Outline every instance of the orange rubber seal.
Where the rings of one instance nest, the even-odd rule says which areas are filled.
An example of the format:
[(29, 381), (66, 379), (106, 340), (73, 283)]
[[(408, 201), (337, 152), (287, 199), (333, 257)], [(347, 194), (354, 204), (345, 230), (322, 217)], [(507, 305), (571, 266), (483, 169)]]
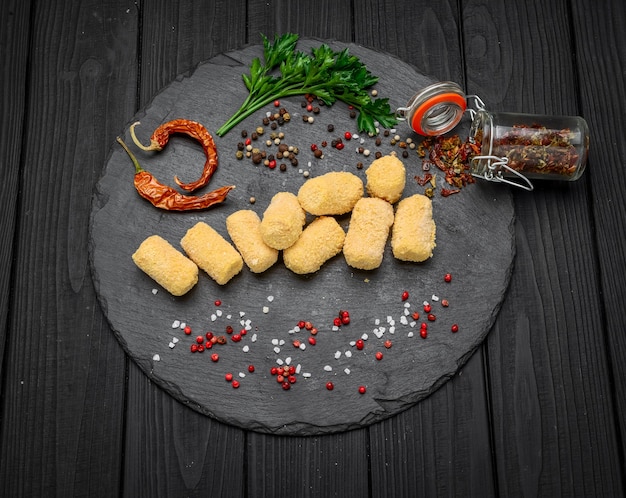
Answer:
[[(418, 134), (426, 136), (433, 134), (422, 130), (421, 123), (424, 116), (430, 109), (439, 104), (447, 102), (453, 103), (459, 106), (463, 112), (466, 111), (467, 103), (464, 97), (456, 93), (443, 93), (432, 97), (427, 100), (416, 109), (411, 122), (411, 126)], [(457, 124), (456, 122), (450, 128)]]

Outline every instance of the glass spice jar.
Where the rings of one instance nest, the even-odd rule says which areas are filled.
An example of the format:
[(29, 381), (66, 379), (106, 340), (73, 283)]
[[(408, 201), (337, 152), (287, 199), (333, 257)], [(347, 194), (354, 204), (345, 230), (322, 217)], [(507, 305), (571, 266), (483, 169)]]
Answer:
[(531, 186), (529, 180), (538, 179), (563, 180), (572, 181), (580, 178), (586, 167), (589, 143), (589, 133), (587, 124), (583, 118), (575, 116), (552, 116), (499, 112), (489, 112), (483, 109), (475, 113), (470, 130), (470, 138), (481, 145), (481, 153), (472, 159), (470, 171), (475, 176), (489, 180), (511, 178), (520, 179)]
[(471, 159), (470, 169), (471, 175), (490, 181), (507, 183), (529, 190), (534, 189), (530, 179), (577, 180), (586, 168), (589, 144), (589, 129), (584, 119), (576, 116), (554, 116), (499, 112), (495, 113), (487, 111), (481, 99), (476, 96), (466, 96), (460, 86), (453, 82), (444, 81), (430, 85), (414, 95), (406, 106), (396, 109), (397, 120), (405, 120), (416, 133), (425, 136), (435, 136), (442, 135), (453, 129), (461, 120), (466, 111), (472, 118), (469, 140), (480, 147), (480, 153)]

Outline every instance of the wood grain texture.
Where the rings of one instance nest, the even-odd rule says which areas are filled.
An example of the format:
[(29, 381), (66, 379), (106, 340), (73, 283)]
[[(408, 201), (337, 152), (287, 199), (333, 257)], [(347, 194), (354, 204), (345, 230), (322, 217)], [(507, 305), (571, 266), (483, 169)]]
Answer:
[[(516, 193), (518, 255), (508, 299), (488, 340), (488, 350), (498, 483), (502, 492), (519, 496), (558, 495), (583, 496), (591, 491), (603, 496), (612, 496), (621, 490), (618, 447), (609, 441), (615, 441), (609, 385), (589, 383), (589, 379), (606, 378), (608, 366), (601, 327), (601, 306), (596, 278), (597, 266), (592, 250), (592, 220), (585, 204), (588, 194), (588, 180), (570, 184), (538, 184), (533, 194)], [(578, 114), (575, 69), (571, 60), (570, 18), (565, 4), (553, 4), (554, 19), (549, 22), (539, 14), (544, 11), (540, 4), (470, 2), (463, 10), (469, 92), (479, 92), (489, 108), (550, 114)], [(599, 445), (606, 449), (602, 454), (592, 450)], [(593, 416), (587, 413), (589, 402), (594, 406)], [(558, 66), (547, 62), (553, 58), (562, 61)], [(572, 336), (571, 330), (587, 332)], [(565, 454), (578, 456), (562, 460)], [(567, 310), (585, 310), (579, 314)], [(518, 21), (531, 18), (531, 23)], [(600, 474), (602, 483), (595, 481)]]
[(2, 371), (10, 302), (9, 290), (11, 285), (14, 237), (18, 207), (18, 194), (19, 190), (21, 149), (23, 137), (23, 125), (26, 105), (28, 37), (30, 18), (30, 2), (9, 1), (4, 3), (0, 9), (0, 26), (4, 27), (0, 33), (0, 61), (2, 74), (12, 76), (2, 78), (0, 83), (1, 93), (1, 108), (4, 116), (0, 123), (0, 143), (5, 144), (0, 150), (0, 196), (5, 202), (5, 213), (0, 219), (0, 371)]
[[(104, 494), (105, 489), (117, 488), (122, 454), (122, 434), (124, 387), (124, 356), (107, 327), (95, 299), (87, 259), (87, 240), (84, 236), (92, 190), (105, 159), (107, 145), (102, 140), (112, 138), (111, 130), (122, 123), (135, 89), (121, 74), (134, 74), (136, 60), (126, 52), (134, 40), (132, 28), (137, 25), (132, 3), (120, 2), (103, 8), (99, 2), (82, 2), (72, 6), (54, 4), (39, 6), (32, 18), (28, 93), (19, 218), (10, 321), (4, 375), (2, 442), (2, 485), (7, 496), (19, 489), (24, 495), (69, 494)], [(94, 475), (93, 467), (102, 471)], [(119, 97), (110, 101), (110, 94)]]
[[(621, 39), (620, 31), (626, 20), (626, 6), (621, 2), (600, 2), (604, 8), (589, 10), (584, 2), (574, 2), (573, 9), (574, 42), (580, 86), (581, 111), (590, 124), (592, 147), (590, 151), (588, 183), (591, 189), (593, 226), (597, 250), (599, 282), (605, 321), (593, 325), (606, 327), (605, 338), (610, 356), (612, 387), (615, 391), (615, 409), (618, 416), (618, 429), (622, 437), (626, 432), (626, 375), (623, 367), (626, 347), (623, 321), (620, 316), (626, 299), (626, 249), (623, 235), (615, 239), (614, 234), (625, 234), (626, 204), (624, 194), (626, 183), (623, 173), (623, 144), (626, 137), (626, 118), (620, 107), (613, 104), (626, 98), (626, 85), (624, 79), (626, 68), (626, 44), (608, 42), (612, 39)], [(608, 81), (611, 86), (610, 96), (605, 90)]]

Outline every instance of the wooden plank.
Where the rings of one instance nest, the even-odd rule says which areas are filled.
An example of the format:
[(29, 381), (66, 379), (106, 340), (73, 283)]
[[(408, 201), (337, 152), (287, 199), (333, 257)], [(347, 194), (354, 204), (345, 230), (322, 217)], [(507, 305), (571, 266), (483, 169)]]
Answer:
[(0, 220), (0, 372), (2, 372), (10, 298), (9, 290), (13, 267), (13, 246), (15, 242), (15, 232), (19, 185), (20, 158), (23, 135), (23, 123), (26, 103), (28, 38), (31, 6), (30, 2), (8, 1), (0, 9), (0, 25), (4, 27), (0, 34), (0, 60), (2, 74), (12, 76), (2, 78), (0, 84), (2, 89), (0, 93), (4, 117), (0, 123), (0, 143), (5, 144), (0, 151), (0, 175), (3, 180), (0, 184), (0, 195), (4, 201), (4, 212)]
[[(128, 403), (128, 429), (126, 433), (126, 456), (124, 468), (124, 492), (129, 496), (168, 496), (182, 492), (199, 496), (242, 496), (245, 471), (245, 431), (215, 421), (176, 401), (150, 382), (135, 364), (131, 363), (129, 370)], [(245, 1), (221, 1), (205, 3), (184, 0), (176, 2), (169, 1), (144, 3), (141, 15), (142, 21), (140, 99), (137, 107), (144, 107), (161, 90), (176, 78), (181, 77), (193, 70), (197, 64), (223, 52), (245, 44)], [(146, 417), (134, 418), (137, 412), (143, 413)], [(130, 120), (134, 112), (127, 115)]]
[[(494, 488), (486, 394), (484, 389), (483, 352), (478, 350), (455, 378), (418, 405), (389, 420), (371, 427), (370, 436), (372, 496), (406, 496), (413, 495), (436, 496), (453, 494), (457, 496), (494, 496)], [(460, 29), (456, 2), (438, 2), (422, 1), (403, 7), (391, 2), (369, 2), (361, 4), (355, 12), (357, 41), (366, 45), (374, 44), (416, 66), (422, 73), (431, 75), (438, 80), (452, 80), (462, 85), (464, 81), (459, 33)], [(403, 10), (403, 23), (394, 22), (399, 9)], [(407, 133), (402, 124), (397, 128)], [(372, 18), (379, 19), (378, 23), (371, 23)]]
[(91, 195), (114, 135), (131, 109), (135, 91), (132, 76), (135, 71), (134, 47), (137, 20), (133, 2), (64, 2), (38, 4), (31, 17), (30, 34), (28, 97), (22, 167), (21, 198), (18, 217), (16, 256), (4, 382), (2, 425), (2, 495), (105, 495), (118, 488), (121, 462), (124, 396), (124, 356), (104, 320), (97, 303), (90, 276), (87, 241)]
[[(488, 366), (490, 374), (490, 395), (494, 427), (493, 435), (499, 493), (529, 496), (619, 496), (623, 493), (610, 387), (603, 380), (607, 378), (607, 361), (601, 324), (602, 308), (597, 278), (598, 265), (590, 248), (594, 245), (592, 220), (588, 211), (590, 172), (585, 179), (572, 184), (538, 183), (533, 193), (516, 193), (518, 255), (509, 293), (488, 342)], [(548, 10), (542, 2), (473, 1), (463, 7), (463, 22), (469, 93), (479, 93), (490, 109), (555, 114), (577, 114), (582, 110), (577, 107), (576, 69), (570, 56), (572, 52), (571, 25), (566, 2), (554, 2)]]
[(621, 439), (620, 443), (623, 447), (626, 430), (626, 374), (622, 366), (626, 360), (626, 341), (623, 321), (618, 310), (623, 310), (626, 299), (626, 248), (623, 235), (626, 230), (626, 201), (623, 194), (626, 187), (626, 181), (623, 174), (623, 148), (626, 117), (616, 102), (621, 102), (626, 96), (626, 87), (623, 75), (626, 70), (626, 45), (614, 41), (622, 39), (622, 27), (626, 21), (626, 5), (622, 2), (601, 2), (604, 7), (590, 10), (584, 2), (576, 1), (572, 5), (575, 49), (581, 97), (581, 111), (589, 123), (592, 143), (590, 152), (588, 180), (594, 201), (592, 205), (595, 240), (597, 248), (602, 305), (605, 315), (606, 338), (610, 354), (612, 385), (615, 392), (615, 409), (619, 425), (617, 429)]

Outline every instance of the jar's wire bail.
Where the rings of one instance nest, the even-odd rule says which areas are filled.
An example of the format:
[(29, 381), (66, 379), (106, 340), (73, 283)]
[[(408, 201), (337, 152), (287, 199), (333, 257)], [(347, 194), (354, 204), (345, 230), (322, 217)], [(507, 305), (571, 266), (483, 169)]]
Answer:
[[(472, 168), (472, 175), (478, 178), (481, 178), (488, 181), (504, 183), (530, 191), (534, 189), (532, 182), (525, 176), (508, 165), (508, 157), (504, 156), (500, 157), (492, 154), (493, 148), (493, 133), (490, 133), (489, 148), (487, 155), (479, 155), (472, 157), (471, 162), (476, 165), (482, 161), (486, 162), (486, 167), (482, 173), (474, 173), (480, 168)], [(476, 112), (486, 110), (483, 101), (477, 96), (467, 96), (474, 100), (475, 109), (468, 107), (468, 111), (473, 121)], [(503, 176), (503, 171), (506, 171), (516, 177), (515, 179), (508, 179)], [(490, 113), (487, 118), (490, 120), (490, 127), (493, 128), (493, 119)]]

